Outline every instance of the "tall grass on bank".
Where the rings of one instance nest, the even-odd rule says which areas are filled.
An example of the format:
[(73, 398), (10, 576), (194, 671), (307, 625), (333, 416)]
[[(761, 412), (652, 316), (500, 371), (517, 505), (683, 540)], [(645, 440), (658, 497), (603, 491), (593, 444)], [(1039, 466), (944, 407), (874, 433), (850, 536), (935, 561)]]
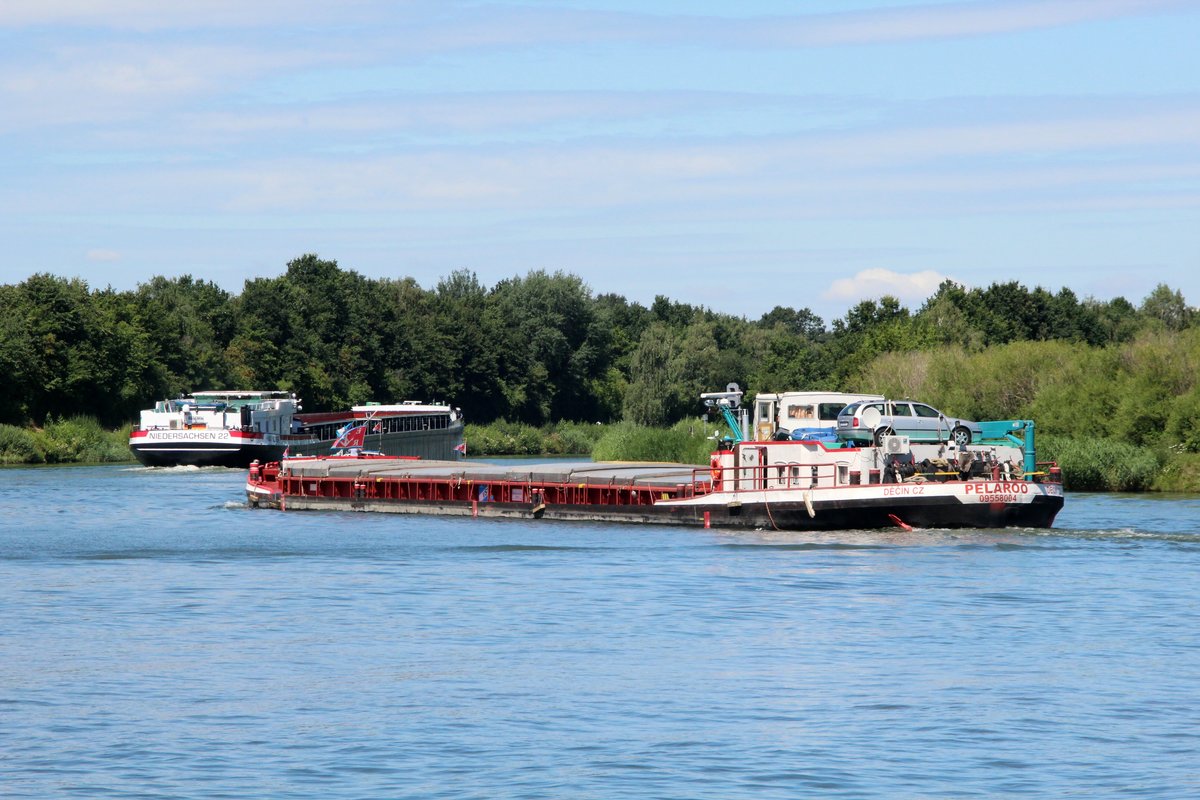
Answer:
[(1166, 463), (1157, 476), (1152, 487), (1153, 490), (1167, 492), (1186, 492), (1193, 493), (1200, 492), (1200, 454), (1189, 452), (1181, 452), (1177, 450), (1170, 453)]
[(105, 431), (95, 419), (80, 416), (67, 419), (48, 420), (43, 428), (24, 428), (0, 423), (0, 464), (85, 463), (124, 462), (133, 460), (128, 445), (131, 424), (114, 431)]
[(0, 424), (0, 464), (21, 464), (44, 463), (45, 459), (44, 447), (40, 444), (38, 435), (32, 430), (11, 425)]
[(604, 426), (577, 422), (559, 422), (540, 427), (500, 420), (486, 425), (470, 424), (465, 425), (464, 436), (468, 454), (472, 456), (493, 456), (588, 455), (603, 432)]
[(589, 455), (597, 461), (664, 461), (684, 463), (706, 464), (715, 445), (710, 437), (719, 426), (695, 420), (684, 420), (669, 428), (654, 428), (625, 423), (598, 425), (586, 423), (560, 422), (539, 428), (525, 424), (500, 421), (485, 425), (468, 424), (464, 432), (469, 456), (488, 456)]
[(661, 461), (690, 464), (707, 465), (712, 452), (716, 447), (714, 440), (709, 438), (718, 427), (710, 422), (694, 420), (684, 420), (667, 429), (638, 426), (631, 423), (620, 423), (608, 426), (592, 453), (595, 461)]
[(1051, 435), (1038, 435), (1037, 440), (1037, 457), (1039, 461), (1056, 461), (1061, 468), (1065, 489), (1080, 491), (1143, 491), (1152, 488), (1162, 468), (1160, 458), (1153, 450), (1110, 439), (1088, 438), (1082, 439)]

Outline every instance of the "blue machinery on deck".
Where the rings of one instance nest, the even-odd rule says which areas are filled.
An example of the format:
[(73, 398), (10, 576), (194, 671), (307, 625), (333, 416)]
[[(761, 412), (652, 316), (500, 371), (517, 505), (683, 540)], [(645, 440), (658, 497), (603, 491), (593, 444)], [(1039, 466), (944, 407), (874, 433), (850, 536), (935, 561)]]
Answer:
[(701, 398), (707, 408), (717, 408), (723, 416), (732, 433), (732, 442), (737, 443), (749, 440), (747, 411), (740, 404), (743, 393), (737, 383), (729, 383), (725, 392), (711, 392), (701, 394)]
[(1037, 469), (1034, 432), (1035, 424), (1033, 420), (1005, 420), (1001, 421), (985, 421), (979, 423), (982, 430), (982, 440), (1000, 441), (1021, 448), (1024, 456), (1023, 468), (1026, 476), (1033, 474)]

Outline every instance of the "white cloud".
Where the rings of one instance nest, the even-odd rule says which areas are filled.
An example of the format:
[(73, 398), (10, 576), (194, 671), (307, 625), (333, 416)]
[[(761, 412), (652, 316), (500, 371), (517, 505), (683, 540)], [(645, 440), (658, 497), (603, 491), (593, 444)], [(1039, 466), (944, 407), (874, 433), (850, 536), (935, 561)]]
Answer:
[(321, 21), (338, 22), (356, 6), (370, 9), (380, 4), (371, 0), (345, 0), (336, 4), (312, 3), (297, 3), (292, 0), (204, 0), (200, 2), (162, 2), (158, 0), (107, 0), (100, 4), (92, 0), (46, 0), (26, 1), (16, 0), (0, 4), (0, 28), (26, 28), (44, 26), (87, 26), (117, 30), (158, 31), (169, 29), (279, 26), (286, 20), (288, 24), (310, 24)]
[(497, 92), (460, 92), (441, 94), (392, 94), (348, 102), (269, 106), (189, 113), (181, 122), (182, 133), (225, 136), (276, 136), (280, 133), (306, 131), (323, 136), (336, 135), (358, 136), (364, 133), (406, 134), (440, 139), (461, 134), (497, 139), (516, 129), (540, 136), (548, 125), (564, 124), (584, 128), (591, 137), (601, 127), (632, 120), (758, 106), (782, 101), (716, 92), (527, 92), (501, 91)]
[[(385, 0), (347, 0), (336, 4), (296, 3), (289, 0), (208, 0), (198, 3), (164, 3), (159, 0), (43, 0), (0, 4), (0, 29), (66, 26), (135, 31), (160, 31), (324, 27), (334, 39), (342, 28), (362, 28), (355, 33), (365, 50), (419, 52), (589, 42), (717, 42), (745, 47), (861, 44), (1001, 34), (1195, 8), (1194, 0), (987, 0), (967, 2), (915, 3), (905, 6), (833, 13), (796, 13), (788, 15), (627, 13), (511, 2), (486, 4), (425, 0), (398, 3)], [(381, 27), (400, 26), (406, 34), (385, 46), (382, 39), (372, 41), (372, 33)]]
[(1196, 0), (959, 0), (939, 3), (915, 2), (905, 6), (830, 13), (755, 14), (637, 13), (513, 3), (427, 5), (418, 26), (406, 26), (406, 36), (387, 45), (381, 41), (363, 43), (367, 47), (415, 54), (467, 50), (590, 43), (679, 44), (690, 46), (761, 49), (873, 44), (1000, 35), (1090, 23), (1095, 21), (1194, 10)]
[(1063, 26), (1119, 17), (1143, 15), (1192, 5), (1184, 0), (1023, 0), (993, 0), (989, 2), (923, 4), (896, 8), (812, 16), (802, 20), (779, 20), (771, 27), (748, 31), (753, 37), (781, 43), (820, 45), (858, 44), (995, 35)]
[(906, 129), (883, 133), (866, 132), (838, 137), (818, 138), (799, 146), (811, 146), (811, 153), (823, 162), (830, 159), (874, 167), (880, 163), (951, 159), (966, 156), (1043, 155), (1049, 152), (1079, 153), (1090, 150), (1177, 144), (1200, 145), (1200, 107), (1191, 99), (1176, 107), (1131, 112), (1114, 107), (1108, 113), (1077, 117), (1057, 118)]
[(796, 13), (781, 15), (723, 13), (719, 15), (614, 12), (585, 8), (575, 9), (527, 4), (456, 5), (442, 2), (432, 24), (422, 25), (418, 35), (393, 44), (409, 52), (433, 52), (465, 49), (526, 47), (530, 45), (617, 42), (708, 46), (714, 43), (727, 47), (778, 48), (838, 46), (848, 44), (874, 44), (1010, 34), (1195, 8), (1195, 0), (961, 0), (940, 3), (916, 2), (903, 6), (830, 13)]
[(46, 125), (83, 123), (102, 124), (128, 120), (130, 115), (159, 112), (163, 107), (185, 105), (197, 96), (227, 94), (232, 87), (280, 69), (302, 66), (312, 62), (314, 57), (288, 52), (264, 52), (238, 45), (113, 45), (105, 47), (63, 46), (48, 51), (38, 59), (0, 71), (0, 102), (9, 112), (0, 117), (0, 131), (32, 130)]
[(830, 301), (854, 302), (861, 300), (876, 300), (886, 295), (890, 295), (907, 304), (922, 302), (935, 293), (939, 285), (949, 278), (937, 272), (929, 270), (908, 274), (904, 274), (881, 268), (858, 271), (853, 277), (835, 280), (822, 295), (823, 299)]
[[(1008, 209), (1029, 213), (1049, 202), (1061, 210), (1074, 202), (1113, 206), (1114, 197), (1139, 206), (1194, 204), (1194, 184), (1200, 169), (1188, 144), (1200, 140), (1200, 111), (1170, 110), (1161, 113), (1123, 114), (1115, 107), (1110, 116), (1082, 119), (935, 128), (888, 135), (871, 133), (675, 142), (620, 140), (535, 147), (497, 145), (460, 150), (447, 147), (323, 164), (312, 162), (258, 166), (279, 177), (259, 186), (290, 187), (280, 192), (250, 190), (255, 180), (250, 173), (228, 175), (227, 187), (241, 186), (239, 207), (259, 211), (306, 197), (334, 197), (320, 186), (342, 186), (336, 201), (371, 207), (415, 208), (445, 202), (477, 208), (499, 203), (514, 210), (570, 206), (581, 209), (661, 203), (663, 209), (682, 204), (692, 208), (743, 203), (757, 214), (765, 209), (777, 218), (791, 215), (911, 213)], [(1057, 151), (1070, 156), (1068, 161), (1046, 158)]]
[[(605, 210), (666, 218), (675, 213), (782, 220), (848, 215), (855, 217), (1008, 211), (1029, 215), (1045, 208), (1194, 206), (1200, 168), (1190, 144), (1200, 141), (1200, 110), (1167, 109), (1154, 113), (1125, 113), (1117, 102), (1102, 116), (969, 126), (953, 125), (888, 134), (870, 132), (716, 139), (584, 139), (553, 143), (487, 140), (459, 145), (435, 141), (427, 146), (398, 146), (389, 142), (355, 150), (374, 128), (366, 105), (344, 116), (329, 108), (306, 117), (301, 110), (253, 116), (184, 114), (160, 133), (131, 127), (122, 146), (101, 145), (87, 171), (58, 172), (36, 179), (14, 174), (0, 207), (54, 214), (99, 207), (127, 213), (169, 208), (180, 213), (313, 213), (480, 212), (559, 214), (566, 208), (588, 215)], [(528, 115), (544, 119), (583, 108), (564, 98), (562, 105), (529, 103)], [(436, 104), (416, 116), (453, 126), (458, 104)], [(404, 108), (388, 105), (375, 116), (402, 129)], [(121, 158), (125, 152), (147, 154), (145, 159)], [(228, 149), (220, 158), (207, 157), (217, 149)], [(227, 140), (249, 149), (224, 148)]]
[(116, 251), (108, 249), (91, 249), (85, 254), (88, 261), (105, 263), (118, 262), (121, 258), (121, 254)]

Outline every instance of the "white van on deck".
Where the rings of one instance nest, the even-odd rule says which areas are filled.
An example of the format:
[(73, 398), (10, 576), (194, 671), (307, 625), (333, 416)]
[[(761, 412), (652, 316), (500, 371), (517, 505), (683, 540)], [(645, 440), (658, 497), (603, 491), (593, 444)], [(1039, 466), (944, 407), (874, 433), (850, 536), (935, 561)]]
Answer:
[(840, 411), (848, 404), (859, 401), (880, 401), (885, 398), (880, 395), (832, 392), (806, 391), (802, 392), (760, 393), (755, 399), (752, 436), (759, 441), (786, 438), (796, 440), (803, 439), (836, 440), (837, 418)]

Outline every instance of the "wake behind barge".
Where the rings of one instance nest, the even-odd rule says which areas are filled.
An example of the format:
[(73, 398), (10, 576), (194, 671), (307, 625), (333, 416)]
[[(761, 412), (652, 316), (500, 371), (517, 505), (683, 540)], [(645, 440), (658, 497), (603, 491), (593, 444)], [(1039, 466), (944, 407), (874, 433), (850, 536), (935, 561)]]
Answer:
[(536, 519), (579, 520), (778, 530), (817, 530), (928, 527), (951, 528), (1050, 527), (1064, 502), (1061, 480), (1054, 466), (1025, 463), (1023, 449), (1003, 444), (972, 446), (958, 451), (951, 445), (911, 445), (902, 437), (892, 437), (880, 447), (837, 447), (818, 441), (742, 441), (714, 453), (709, 467), (664, 463), (585, 462), (512, 465), (357, 456), (299, 459), (252, 466), (246, 488), (249, 505), (287, 510), (364, 511)]

